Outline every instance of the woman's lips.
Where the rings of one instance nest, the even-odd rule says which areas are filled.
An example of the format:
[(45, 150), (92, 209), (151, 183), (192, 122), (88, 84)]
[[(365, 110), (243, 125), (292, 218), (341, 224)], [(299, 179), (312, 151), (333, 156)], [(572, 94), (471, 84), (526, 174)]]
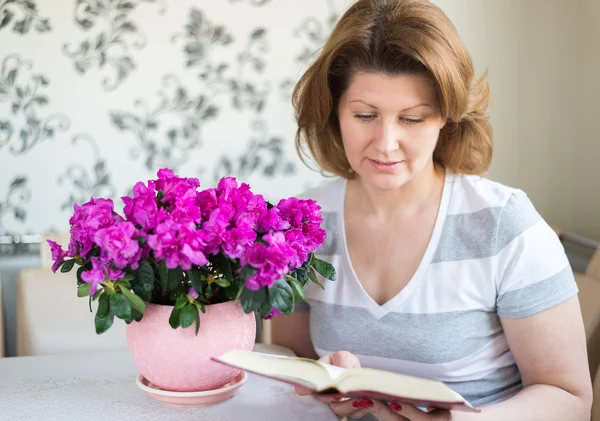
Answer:
[(393, 172), (405, 161), (381, 161), (373, 159), (368, 159), (372, 166), (376, 168), (378, 171), (385, 172)]

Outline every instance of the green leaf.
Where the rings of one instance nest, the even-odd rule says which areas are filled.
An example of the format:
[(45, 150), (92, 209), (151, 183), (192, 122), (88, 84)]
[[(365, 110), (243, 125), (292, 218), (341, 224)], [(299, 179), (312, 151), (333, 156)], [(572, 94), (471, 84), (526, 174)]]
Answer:
[(124, 321), (128, 324), (129, 324), (134, 320), (138, 322), (143, 318), (143, 314), (142, 314), (138, 312), (134, 309), (132, 307), (131, 312), (131, 318)]
[(202, 313), (205, 314), (206, 312), (206, 310), (204, 304), (200, 302), (196, 301), (195, 300), (194, 305), (195, 305), (199, 308)]
[(169, 283), (169, 271), (164, 260), (158, 263), (159, 271), (159, 275), (161, 286), (162, 295), (166, 295), (167, 292), (169, 288), (168, 289)]
[(314, 257), (311, 266), (313, 268), (320, 274), (325, 278), (329, 280), (334, 281), (338, 278), (334, 267), (329, 263)]
[(237, 300), (239, 297), (238, 292), (241, 296), (241, 288), (242, 290), (244, 286), (244, 282), (241, 278), (237, 278), (231, 283), (231, 287), (225, 289), (225, 293), (228, 300)]
[(176, 268), (172, 269), (168, 269), (168, 290), (174, 290), (179, 288), (182, 282), (183, 278), (183, 270), (180, 268)]
[(271, 311), (272, 307), (270, 303), (267, 301), (266, 300), (260, 308), (260, 314), (261, 318), (264, 318), (268, 316)]
[(187, 296), (181, 295), (177, 298), (175, 306), (178, 309), (180, 309), (185, 306), (188, 301), (186, 297)]
[(142, 236), (138, 236), (136, 239), (138, 242), (140, 248), (144, 248), (147, 242), (147, 240), (146, 238)]
[(110, 296), (110, 309), (115, 315), (117, 317), (124, 320), (131, 319), (131, 306), (129, 302), (125, 296), (119, 293), (115, 293)]
[(75, 263), (75, 259), (68, 259), (70, 260), (66, 260), (61, 264), (60, 269), (60, 270), (62, 273), (66, 273), (70, 272), (73, 267)]
[(143, 315), (145, 311), (145, 304), (143, 300), (135, 294), (126, 288), (121, 288), (120, 290), (123, 295), (127, 300), (132, 308)]
[(250, 313), (259, 309), (267, 299), (267, 290), (264, 288), (259, 289), (258, 291), (254, 291), (244, 288), (240, 298), (242, 306), (246, 314)]
[(96, 301), (104, 291), (104, 288), (101, 288), (97, 290), (92, 297), (92, 300)]
[(108, 314), (109, 308), (109, 301), (108, 294), (102, 294), (99, 299), (99, 302), (97, 312), (97, 316), (104, 317)]
[(294, 297), (294, 293), (291, 287), (284, 279), (279, 279), (273, 286), (269, 288), (269, 301), (272, 306), (279, 310), (284, 314), (290, 314), (293, 310), (295, 302)]
[(180, 326), (180, 317), (181, 309), (174, 307), (172, 311), (169, 319), (169, 323), (172, 328), (175, 329)]
[(77, 288), (77, 296), (81, 298), (81, 297), (90, 296), (91, 284), (85, 283), (83, 284)]
[(109, 299), (107, 294), (102, 294), (99, 299), (99, 303), (95, 318), (95, 326), (97, 334), (101, 334), (107, 331), (111, 327), (113, 323), (114, 315), (110, 309), (109, 304)]
[(306, 294), (302, 285), (298, 280), (288, 275), (286, 278), (290, 283), (294, 291), (297, 296), (296, 298), (299, 298), (303, 300), (306, 300)]
[(325, 289), (323, 285), (321, 284), (316, 276), (314, 269), (311, 266), (310, 271), (310, 280), (314, 283), (316, 284), (324, 290)]
[(309, 279), (309, 273), (310, 267), (313, 257), (313, 253), (310, 253), (308, 257), (306, 262), (301, 266), (296, 269), (294, 273), (296, 279), (299, 281), (302, 286), (306, 285)]
[(231, 282), (229, 280), (223, 278), (217, 279), (213, 282), (220, 286), (224, 288), (231, 286)]
[(143, 301), (148, 302), (151, 300), (153, 291), (155, 286), (155, 276), (154, 271), (150, 263), (144, 260), (140, 264), (139, 268), (134, 272), (135, 276), (135, 279), (132, 283), (132, 288), (135, 294), (143, 300)]
[(251, 266), (247, 265), (243, 267), (240, 273), (240, 277), (242, 280), (246, 280), (254, 275), (257, 271), (257, 269)]
[(77, 270), (76, 274), (77, 276), (77, 282), (80, 286), (81, 285), (85, 284), (85, 282), (82, 278), (82, 274), (86, 269), (86, 267), (84, 266), (80, 266)]
[(202, 275), (200, 271), (196, 268), (193, 268), (187, 272), (188, 278), (190, 279), (192, 286), (194, 289), (199, 295), (199, 296), (203, 296), (203, 286)]
[(200, 325), (200, 317), (198, 312), (197, 309), (194, 308), (195, 320), (194, 319), (195, 325), (195, 335), (197, 336), (199, 331)]
[(109, 310), (107, 314), (103, 317), (99, 317), (97, 313), (95, 319), (95, 324), (96, 332), (97, 334), (101, 334), (105, 332), (112, 326), (114, 319), (114, 314)]
[(231, 266), (231, 264), (228, 257), (227, 257), (221, 253), (220, 253), (215, 256), (215, 261), (216, 265), (219, 270), (224, 276), (227, 279), (232, 280), (233, 278), (233, 274)]
[(180, 325), (182, 328), (186, 328), (192, 325), (198, 315), (198, 311), (197, 307), (191, 304), (187, 304), (181, 309), (180, 318)]
[(122, 285), (128, 288), (131, 288), (131, 281), (134, 280), (135, 280), (135, 276), (131, 274), (127, 274), (122, 278), (116, 281), (115, 284), (120, 286)]

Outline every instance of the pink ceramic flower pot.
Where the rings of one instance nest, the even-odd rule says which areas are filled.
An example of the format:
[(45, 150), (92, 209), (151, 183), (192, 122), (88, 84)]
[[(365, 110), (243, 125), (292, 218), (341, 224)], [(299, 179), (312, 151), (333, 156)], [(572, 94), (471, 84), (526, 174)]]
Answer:
[(256, 324), (254, 313), (245, 314), (240, 304), (232, 301), (206, 306), (206, 314), (200, 313), (200, 329), (196, 337), (193, 325), (185, 329), (180, 328), (172, 329), (168, 322), (173, 307), (153, 304), (147, 304), (143, 319), (139, 322), (134, 321), (126, 327), (126, 335), (131, 356), (136, 366), (147, 380), (162, 389), (173, 391), (201, 391), (219, 388), (234, 378), (240, 371), (210, 360), (214, 356), (218, 356), (232, 349), (251, 350), (255, 342)]

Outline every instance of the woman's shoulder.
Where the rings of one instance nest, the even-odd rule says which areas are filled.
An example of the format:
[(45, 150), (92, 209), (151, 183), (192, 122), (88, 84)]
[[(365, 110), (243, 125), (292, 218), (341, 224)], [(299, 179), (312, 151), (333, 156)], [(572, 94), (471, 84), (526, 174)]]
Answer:
[(500, 182), (492, 180), (484, 176), (472, 175), (456, 175), (451, 179), (453, 184), (452, 191), (453, 199), (451, 205), (450, 213), (467, 213), (484, 212), (494, 215), (496, 220), (501, 218), (507, 210), (512, 217), (531, 217), (538, 213), (526, 192), (519, 188), (509, 186)]
[(448, 214), (450, 221), (459, 226), (464, 226), (472, 236), (482, 236), (491, 240), (495, 250), (491, 250), (493, 255), (517, 238), (547, 238), (553, 231), (537, 210), (525, 191), (494, 181), (482, 176), (464, 175), (454, 176), (453, 182), (451, 203), (449, 205)]

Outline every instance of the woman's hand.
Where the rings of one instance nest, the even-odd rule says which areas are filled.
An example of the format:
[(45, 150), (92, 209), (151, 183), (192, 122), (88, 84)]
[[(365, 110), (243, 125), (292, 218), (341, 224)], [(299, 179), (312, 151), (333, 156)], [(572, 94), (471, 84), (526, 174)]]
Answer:
[(370, 413), (374, 415), (379, 421), (452, 421), (452, 415), (449, 411), (443, 410), (433, 409), (428, 412), (425, 412), (411, 405), (393, 402), (389, 404), (374, 399), (372, 408), (368, 408), (354, 414), (353, 415), (358, 418)]
[[(352, 418), (358, 418), (368, 412), (368, 409), (373, 407), (373, 402), (365, 399), (344, 399), (340, 396), (333, 395), (325, 396), (314, 395), (321, 402), (327, 403), (338, 417), (348, 416)], [(340, 351), (322, 357), (318, 361), (345, 368), (351, 368), (360, 367), (360, 360), (353, 354), (346, 351)], [(296, 386), (296, 393), (300, 395), (313, 395), (311, 390), (300, 386)]]
[[(450, 411), (438, 410), (433, 410), (429, 412), (424, 412), (410, 405), (395, 403), (388, 404), (379, 400), (363, 399), (344, 399), (337, 395), (322, 396), (316, 395), (315, 397), (322, 402), (327, 403), (338, 417), (348, 416), (350, 418), (357, 419), (371, 412), (379, 421), (451, 421), (452, 417)], [(326, 363), (345, 368), (351, 368), (360, 367), (360, 360), (353, 354), (346, 351), (340, 351), (325, 356), (317, 360)], [(300, 386), (296, 386), (296, 393), (300, 395), (313, 395), (311, 390)]]

